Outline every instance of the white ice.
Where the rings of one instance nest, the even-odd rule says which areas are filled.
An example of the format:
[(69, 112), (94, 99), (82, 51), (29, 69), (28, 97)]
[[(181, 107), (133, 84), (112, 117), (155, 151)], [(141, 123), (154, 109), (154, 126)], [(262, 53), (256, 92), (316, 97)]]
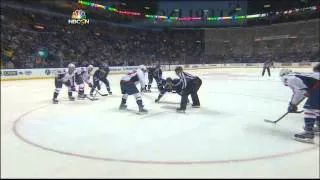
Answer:
[[(188, 72), (199, 75), (203, 82), (198, 94), (201, 102), (201, 109), (193, 109), (189, 104), (185, 115), (174, 112), (179, 105), (180, 96), (173, 94), (166, 94), (158, 105), (154, 101), (158, 95), (155, 83), (151, 93), (142, 94), (144, 106), (150, 111), (147, 115), (136, 115), (138, 108), (134, 98), (130, 96), (128, 100), (129, 111), (122, 112), (118, 110), (121, 99), (119, 80), (122, 75), (111, 75), (109, 78), (113, 95), (104, 97), (96, 95), (100, 99), (96, 101), (84, 100), (68, 101), (66, 87), (62, 89), (59, 98), (59, 104), (51, 104), (54, 87), (53, 79), (44, 80), (6, 81), (1, 81), (1, 178), (109, 178), (113, 177), (144, 178), (269, 178), (319, 178), (319, 137), (315, 137), (315, 144), (310, 144), (298, 142), (293, 139), (294, 134), (302, 131), (303, 123), (303, 114), (290, 114), (275, 125), (264, 122), (264, 119), (275, 120), (285, 112), (292, 93), (290, 89), (282, 85), (278, 77), (279, 69), (271, 69), (272, 77), (261, 77), (261, 69), (207, 69)], [(164, 76), (174, 77), (173, 72), (164, 72)], [(311, 69), (300, 69), (294, 71), (311, 71)], [(106, 93), (106, 89), (103, 85), (101, 92)]]

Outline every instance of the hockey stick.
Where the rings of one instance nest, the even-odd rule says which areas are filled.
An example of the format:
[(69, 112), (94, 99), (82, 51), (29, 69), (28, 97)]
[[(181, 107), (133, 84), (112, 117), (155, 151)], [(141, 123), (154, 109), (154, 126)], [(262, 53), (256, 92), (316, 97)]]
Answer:
[(90, 100), (93, 101), (97, 100), (99, 99), (95, 98), (95, 96), (92, 98), (91, 98), (86, 95), (85, 97)]
[[(272, 123), (276, 124), (276, 123), (282, 119), (288, 114), (291, 112), (286, 112), (286, 113), (281, 116), (281, 117), (274, 121), (270, 120), (264, 119), (265, 122)], [(296, 113), (300, 113), (305, 112), (303, 110), (301, 111), (293, 112)]]
[(96, 92), (97, 93), (102, 96), (108, 96), (108, 94), (104, 94), (100, 93), (97, 89)]
[[(290, 112), (286, 112), (286, 113), (281, 116), (281, 117), (274, 121), (269, 120), (265, 119), (264, 120), (265, 122), (272, 123), (276, 124), (278, 122), (282, 119), (288, 114), (290, 113)], [(292, 113), (300, 113), (305, 112), (303, 110), (301, 111), (291, 112)], [(302, 98), (297, 104), (298, 105), (306, 98)]]

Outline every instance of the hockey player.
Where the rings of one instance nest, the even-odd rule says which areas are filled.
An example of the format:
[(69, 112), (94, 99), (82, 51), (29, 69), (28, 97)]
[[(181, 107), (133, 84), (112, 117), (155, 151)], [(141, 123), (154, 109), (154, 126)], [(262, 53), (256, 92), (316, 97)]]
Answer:
[(273, 65), (273, 62), (269, 60), (267, 60), (266, 62), (265, 60), (263, 67), (262, 76), (264, 76), (266, 69), (268, 73), (269, 78), (271, 75), (270, 71), (270, 67), (274, 66)]
[(177, 112), (185, 112), (187, 103), (188, 95), (192, 94), (191, 95), (192, 101), (193, 102), (192, 107), (197, 108), (201, 107), (200, 106), (200, 104), (197, 92), (199, 89), (202, 83), (202, 81), (199, 77), (191, 75), (191, 74), (184, 72), (182, 67), (180, 66), (175, 69), (176, 76), (177, 75), (180, 79), (180, 80), (182, 83), (181, 97), (180, 108), (177, 109)]
[(147, 68), (148, 76), (148, 80), (147, 91), (150, 92), (151, 92), (151, 88), (153, 80), (153, 76), (155, 69), (155, 67), (149, 67)]
[(81, 99), (86, 97), (84, 93), (84, 89), (85, 85), (84, 83), (86, 83), (90, 86), (88, 87), (92, 87), (92, 85), (89, 81), (90, 79), (91, 73), (93, 70), (93, 66), (91, 65), (87, 66), (89, 67), (84, 67), (76, 68), (75, 79), (76, 84), (79, 86), (78, 94), (78, 98), (80, 98)]
[[(159, 101), (163, 96), (166, 92), (170, 92), (179, 94), (181, 96), (182, 85), (182, 81), (179, 81), (181, 80), (176, 78), (174, 79), (168, 77), (165, 81), (164, 79), (160, 82), (162, 82), (159, 86), (159, 92), (160, 92), (157, 99), (156, 98), (155, 102), (159, 102)], [(187, 103), (189, 103), (189, 99), (187, 99)]]
[(54, 104), (57, 104), (58, 102), (57, 98), (61, 89), (63, 84), (68, 87), (68, 93), (69, 99), (70, 101), (74, 101), (75, 99), (72, 95), (72, 91), (75, 91), (74, 81), (75, 69), (75, 65), (71, 63), (70, 63), (67, 70), (61, 70), (57, 71), (57, 75), (55, 78), (55, 88), (53, 96), (53, 100), (52, 100)]
[(90, 92), (90, 96), (93, 96), (93, 93), (96, 87), (99, 91), (101, 89), (100, 82), (101, 80), (106, 86), (106, 88), (109, 94), (111, 95), (112, 93), (110, 89), (110, 85), (108, 80), (107, 77), (110, 71), (109, 66), (107, 65), (101, 65), (100, 64), (99, 69), (96, 70), (93, 76), (93, 85)]
[(297, 141), (313, 142), (314, 134), (319, 133), (320, 121), (320, 72), (306, 73), (294, 73), (288, 69), (282, 69), (280, 72), (280, 76), (281, 80), (284, 84), (286, 86), (290, 87), (293, 91), (293, 95), (289, 104), (288, 112), (296, 112), (298, 103), (307, 97), (307, 100), (303, 107), (304, 109), (304, 120), (305, 124), (303, 133), (295, 134), (294, 136)]
[(148, 68), (148, 83), (147, 92), (151, 92), (151, 88), (153, 80), (154, 78), (157, 84), (158, 89), (159, 89), (159, 85), (161, 84), (162, 77), (162, 73), (161, 66), (158, 64), (155, 68), (153, 67)]
[(145, 85), (146, 85), (145, 81), (145, 77), (144, 74), (145, 74), (147, 70), (145, 66), (144, 65), (140, 65), (138, 69), (136, 70), (131, 71), (126, 75), (121, 78), (120, 85), (121, 91), (123, 95), (119, 109), (122, 110), (127, 108), (126, 102), (129, 95), (134, 95), (136, 100), (136, 102), (139, 108), (139, 113), (146, 113), (149, 112), (145, 109), (144, 108), (141, 96), (141, 94), (137, 88), (137, 86), (136, 85), (140, 83), (141, 89), (145, 90)]

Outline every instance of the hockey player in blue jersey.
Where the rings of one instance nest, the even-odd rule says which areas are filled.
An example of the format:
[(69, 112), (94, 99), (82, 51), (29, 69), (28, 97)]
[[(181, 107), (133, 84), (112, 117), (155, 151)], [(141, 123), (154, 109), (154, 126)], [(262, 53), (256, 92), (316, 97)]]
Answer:
[(150, 67), (146, 70), (148, 70), (148, 81), (147, 92), (151, 92), (151, 88), (153, 80), (154, 78), (157, 84), (158, 90), (159, 88), (160, 83), (161, 85), (162, 76), (162, 72), (161, 67), (159, 64), (155, 67)]
[(75, 91), (74, 81), (75, 71), (75, 65), (71, 63), (70, 63), (67, 70), (58, 70), (55, 79), (55, 88), (52, 101), (54, 103), (52, 104), (57, 104), (58, 102), (57, 98), (61, 89), (63, 85), (67, 86), (68, 90), (68, 94), (69, 98), (70, 101), (74, 101), (75, 99), (72, 95), (72, 91)]
[(93, 85), (90, 92), (90, 96), (93, 96), (93, 93), (96, 87), (99, 91), (101, 89), (100, 82), (101, 80), (104, 83), (109, 94), (111, 95), (112, 93), (110, 89), (110, 84), (107, 78), (108, 74), (109, 74), (110, 70), (108, 65), (103, 64), (99, 66), (99, 67), (95, 72), (93, 76)]
[[(158, 97), (155, 101), (155, 102), (159, 102), (161, 98), (162, 98), (165, 93), (170, 92), (179, 94), (181, 97), (182, 85), (182, 81), (181, 83), (180, 79), (175, 78), (173, 79), (169, 77), (166, 80), (162, 79), (161, 82), (158, 87), (159, 89), (159, 93)], [(188, 98), (187, 103), (189, 103), (189, 99)]]
[(303, 107), (304, 109), (304, 121), (305, 125), (304, 128), (304, 132), (300, 133), (294, 135), (297, 141), (309, 142), (313, 142), (314, 137), (315, 133), (319, 133), (320, 121), (320, 75), (319, 71), (315, 71), (311, 73), (295, 73), (288, 69), (282, 69), (280, 72), (280, 78), (284, 85), (289, 87), (293, 90), (293, 94), (288, 108), (288, 112), (296, 112), (298, 103), (307, 97), (307, 100)]
[(140, 65), (138, 69), (136, 70), (131, 71), (126, 75), (122, 77), (120, 81), (120, 85), (121, 91), (123, 95), (121, 101), (121, 103), (119, 109), (122, 110), (126, 109), (127, 107), (126, 103), (127, 101), (128, 96), (131, 95), (135, 96), (136, 102), (139, 108), (139, 113), (142, 114), (143, 114), (148, 112), (144, 107), (142, 100), (141, 94), (138, 89), (137, 86), (137, 84), (141, 83), (140, 84), (142, 91), (145, 91), (146, 84), (145, 81), (145, 74), (147, 71), (146, 67), (144, 65)]
[(199, 77), (191, 75), (191, 74), (184, 72), (182, 67), (180, 66), (175, 68), (175, 72), (178, 77), (179, 77), (182, 84), (181, 97), (180, 108), (177, 109), (177, 113), (178, 112), (184, 113), (186, 109), (188, 97), (190, 94), (193, 102), (192, 107), (197, 108), (201, 107), (200, 106), (200, 102), (197, 93), (202, 83), (202, 81)]

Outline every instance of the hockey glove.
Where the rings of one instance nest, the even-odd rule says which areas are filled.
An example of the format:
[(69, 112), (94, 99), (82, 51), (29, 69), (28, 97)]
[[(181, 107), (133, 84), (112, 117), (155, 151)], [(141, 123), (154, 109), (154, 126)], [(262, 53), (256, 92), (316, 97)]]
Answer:
[(91, 89), (93, 87), (92, 83), (89, 83), (88, 85)]
[(289, 103), (288, 111), (289, 113), (293, 113), (297, 112), (297, 106), (293, 104)]

